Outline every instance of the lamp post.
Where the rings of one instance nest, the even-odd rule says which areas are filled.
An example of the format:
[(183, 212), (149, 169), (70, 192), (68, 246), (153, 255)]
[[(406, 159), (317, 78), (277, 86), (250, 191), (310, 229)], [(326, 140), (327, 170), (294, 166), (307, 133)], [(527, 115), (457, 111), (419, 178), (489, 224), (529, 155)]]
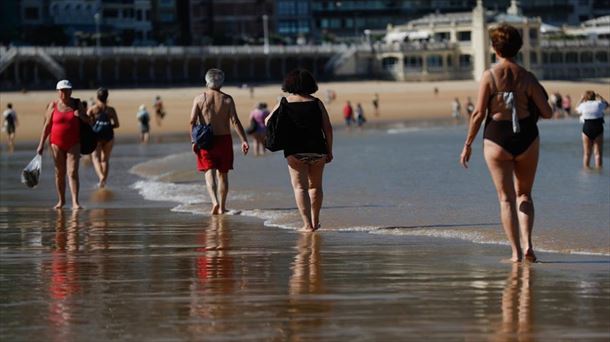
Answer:
[(101, 14), (98, 12), (97, 11), (94, 15), (94, 19), (96, 27), (96, 47), (99, 51), (99, 49), (101, 45), (100, 28), (101, 18)]
[(269, 42), (268, 23), (268, 15), (264, 14), (262, 17), (263, 21), (264, 44), (264, 54), (269, 54)]

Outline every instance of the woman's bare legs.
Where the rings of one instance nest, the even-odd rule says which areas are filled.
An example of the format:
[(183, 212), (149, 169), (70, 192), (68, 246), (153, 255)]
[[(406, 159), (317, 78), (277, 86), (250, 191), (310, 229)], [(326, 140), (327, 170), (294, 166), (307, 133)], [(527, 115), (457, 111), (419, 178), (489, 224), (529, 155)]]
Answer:
[(96, 148), (96, 152), (101, 151), (97, 157), (100, 159), (98, 161), (100, 169), (100, 173), (97, 174), (100, 176), (99, 187), (101, 188), (105, 187), (107, 181), (109, 170), (109, 160), (113, 147), (114, 140), (109, 141), (101, 143), (101, 149), (99, 144), (97, 150)]
[(582, 133), (583, 151), (583, 168), (589, 168), (591, 154), (592, 150), (592, 146), (593, 142), (590, 140), (586, 134)]
[(514, 262), (520, 261), (522, 251), (519, 236), (519, 227), (516, 209), (516, 199), (515, 188), (513, 179), (514, 169), (514, 163), (510, 154), (503, 149), (498, 145), (486, 139), (484, 141), (484, 156), (497, 191), (500, 207), (501, 221), (506, 235), (509, 240), (512, 251), (512, 256), (511, 260)]
[(314, 230), (311, 219), (312, 209), (309, 192), (309, 181), (308, 176), (309, 170), (309, 166), (305, 163), (290, 155), (287, 160), (291, 181), (293, 188), (294, 194), (298, 209), (303, 221), (303, 230)]
[(536, 173), (539, 154), (539, 139), (536, 139), (525, 152), (518, 156), (515, 160), (514, 170), (515, 174), (515, 189), (517, 196), (517, 214), (519, 223), (521, 240), (520, 240), (526, 260), (531, 261), (536, 261), (536, 257), (534, 253), (532, 242), (532, 235), (534, 220), (534, 206), (531, 194)]
[(67, 153), (66, 163), (67, 167), (67, 172), (72, 198), (72, 209), (80, 209), (82, 208), (79, 203), (79, 174), (80, 148), (80, 144), (75, 144)]
[(320, 211), (322, 206), (323, 200), (323, 190), (322, 183), (324, 167), (327, 161), (323, 158), (309, 166), (308, 178), (309, 184), (309, 188), (308, 192), (311, 204), (311, 225), (314, 230), (318, 229), (320, 225), (319, 220)]
[(93, 164), (95, 172), (99, 179), (98, 186), (101, 187), (101, 181), (103, 177), (103, 172), (101, 164), (101, 162), (102, 156), (101, 158), (103, 142), (98, 142), (98, 143), (95, 150), (92, 154), (91, 156), (91, 160)]
[(602, 162), (603, 158), (602, 154), (603, 148), (603, 134), (599, 134), (593, 142), (593, 148), (595, 159), (595, 164), (596, 168), (601, 168), (602, 166)]
[(57, 194), (59, 199), (57, 204), (53, 207), (56, 209), (60, 209), (64, 206), (65, 202), (65, 187), (66, 165), (67, 153), (58, 148), (56, 145), (52, 144), (51, 149), (54, 161), (55, 169), (55, 182)]

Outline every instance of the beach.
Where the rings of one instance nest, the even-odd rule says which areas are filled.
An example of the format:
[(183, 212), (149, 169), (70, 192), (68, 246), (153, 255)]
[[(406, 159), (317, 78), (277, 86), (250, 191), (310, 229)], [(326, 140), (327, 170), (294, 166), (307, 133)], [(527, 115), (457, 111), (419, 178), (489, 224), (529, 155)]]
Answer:
[[(476, 140), (470, 168), (465, 170), (457, 163), (467, 126), (418, 120), (388, 123), (348, 132), (336, 126), (335, 159), (326, 169), (322, 228), (314, 234), (298, 232), (299, 222), (284, 159), (280, 152), (262, 157), (241, 156), (235, 139), (236, 167), (230, 174), (229, 208), (239, 215), (208, 216), (210, 202), (186, 137), (165, 134), (162, 142), (141, 145), (120, 136), (112, 157), (108, 188), (99, 190), (93, 168), (85, 162), (81, 167), (81, 211), (49, 209), (56, 201), (51, 157), (44, 154), (41, 185), (32, 190), (19, 183), (19, 172), (33, 155), (32, 143), (19, 146), (13, 154), (0, 154), (0, 252), (0, 293), (0, 339), (13, 341), (46, 340), (131, 340), (135, 341), (200, 340), (450, 340), (606, 340), (610, 338), (610, 258), (608, 168), (594, 172), (580, 169), (580, 124), (574, 119), (540, 122), (541, 157), (534, 195), (536, 210), (534, 241), (541, 264), (513, 264), (503, 261), (511, 255), (499, 223), (497, 199), (481, 153), (481, 137)], [(603, 162), (610, 166), (607, 151)]]
[[(475, 102), (479, 83), (471, 81), (415, 82), (369, 81), (333, 82), (319, 84), (319, 90), (315, 95), (326, 102), (327, 89), (336, 92), (336, 100), (326, 105), (332, 121), (337, 126), (343, 124), (342, 109), (346, 101), (351, 101), (353, 106), (361, 102), (369, 125), (428, 120), (434, 122), (451, 120), (451, 103), (456, 96), (462, 104), (462, 114), (465, 115), (466, 101), (468, 96)], [(183, 134), (188, 137), (188, 124), (193, 98), (204, 90), (203, 86), (198, 88), (110, 89), (109, 105), (114, 106), (118, 113), (121, 125), (117, 132), (118, 137), (134, 137), (140, 132), (135, 113), (140, 105), (144, 104), (151, 115), (151, 137), (158, 137), (168, 134)], [(56, 98), (56, 91), (52, 90), (47, 91), (11, 92), (1, 92), (0, 97), (0, 108), (5, 108), (7, 103), (12, 103), (19, 116), (20, 125), (17, 129), (17, 144), (39, 139), (45, 109), (49, 102)], [(267, 102), (271, 108), (282, 94), (281, 83), (254, 86), (254, 95), (251, 99), (249, 90), (240, 86), (224, 86), (222, 90), (234, 97), (239, 117), (244, 126), (249, 126), (249, 114), (258, 102)], [(563, 95), (570, 94), (574, 108), (584, 91), (592, 89), (600, 93), (606, 98), (610, 98), (607, 79), (599, 82), (547, 81), (542, 82), (548, 92), (558, 92)], [(153, 103), (156, 95), (162, 97), (167, 114), (160, 127), (154, 122)], [(73, 96), (85, 101), (95, 97), (95, 89), (74, 89)], [(376, 92), (380, 96), (379, 117), (375, 116), (372, 101)], [(6, 135), (2, 133), (0, 139), (2, 143), (6, 142)], [(434, 88), (438, 88), (438, 94), (434, 95)]]

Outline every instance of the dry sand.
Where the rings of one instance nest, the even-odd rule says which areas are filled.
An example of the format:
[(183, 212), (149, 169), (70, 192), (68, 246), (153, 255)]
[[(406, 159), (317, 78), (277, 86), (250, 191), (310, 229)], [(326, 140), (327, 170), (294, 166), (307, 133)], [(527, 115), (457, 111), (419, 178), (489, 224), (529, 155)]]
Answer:
[[(413, 120), (425, 120), (446, 119), (450, 117), (451, 102), (456, 96), (463, 104), (469, 95), (475, 102), (478, 85), (476, 81), (454, 81), (407, 83), (384, 81), (361, 81), (359, 82), (321, 83), (317, 96), (324, 100), (327, 88), (336, 91), (337, 99), (327, 107), (333, 122), (340, 125), (343, 121), (341, 111), (345, 101), (350, 100), (354, 106), (359, 101), (363, 106), (369, 123), (383, 123)], [(121, 137), (134, 137), (138, 132), (138, 125), (135, 115), (139, 104), (145, 104), (151, 114), (154, 97), (159, 94), (164, 102), (168, 114), (160, 127), (151, 121), (151, 135), (185, 132), (188, 137), (188, 118), (193, 99), (203, 88), (162, 88), (160, 89), (110, 89), (110, 105), (115, 107), (119, 115), (121, 126), (116, 133)], [(39, 137), (45, 106), (56, 97), (55, 91), (32, 91), (27, 93), (13, 92), (4, 92), (0, 94), (0, 105), (3, 110), (10, 101), (19, 115), (20, 125), (17, 131), (17, 143), (35, 141)], [(223, 90), (235, 98), (238, 112), (244, 126), (248, 126), (248, 115), (257, 102), (267, 102), (272, 106), (282, 94), (279, 84), (255, 87), (254, 98), (250, 98), (249, 90), (227, 85)], [(542, 83), (549, 92), (558, 92), (571, 95), (573, 101), (577, 101), (585, 90), (592, 89), (610, 98), (607, 84), (580, 82), (550, 81)], [(81, 90), (75, 89), (73, 96), (83, 99), (93, 98), (96, 90)], [(374, 117), (372, 102), (374, 92), (380, 95), (380, 117)], [(439, 94), (435, 96), (433, 90), (436, 86), (439, 90)], [(6, 142), (6, 135), (2, 134), (2, 142)]]

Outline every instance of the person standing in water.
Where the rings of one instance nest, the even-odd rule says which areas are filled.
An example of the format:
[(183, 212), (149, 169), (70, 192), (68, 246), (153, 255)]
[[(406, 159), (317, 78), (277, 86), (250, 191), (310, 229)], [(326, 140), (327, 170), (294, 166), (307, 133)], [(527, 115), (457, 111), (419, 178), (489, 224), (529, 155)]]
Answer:
[(144, 104), (140, 104), (138, 111), (136, 114), (136, 117), (139, 123), (140, 129), (140, 143), (148, 143), (149, 139), (150, 123), (150, 116)]
[[(471, 145), (485, 119), (483, 148), (484, 156), (498, 195), (502, 225), (512, 248), (512, 262), (518, 262), (524, 258), (529, 261), (536, 261), (532, 239), (534, 219), (534, 208), (532, 192), (539, 156), (539, 138), (537, 124), (538, 114), (545, 118), (551, 118), (553, 114), (546, 98), (546, 93), (533, 74), (517, 64), (515, 58), (522, 45), (522, 39), (517, 29), (507, 24), (501, 24), (490, 31), (492, 45), (499, 62), (492, 68), (484, 72), (480, 84), (476, 107), (471, 119), (467, 136), (460, 158), (461, 163), (466, 169), (472, 152)], [(532, 101), (537, 111), (532, 112), (528, 106)]]
[(355, 111), (355, 117), (357, 125), (361, 129), (366, 121), (366, 119), (364, 114), (364, 110), (361, 104), (359, 103), (357, 103)]
[(468, 115), (468, 120), (470, 120), (470, 118), (472, 115), (475, 109), (475, 107), (471, 99), (471, 97), (467, 97), (466, 109), (467, 117)]
[(98, 188), (104, 188), (106, 184), (109, 172), (109, 160), (114, 144), (114, 129), (119, 128), (119, 123), (118, 116), (115, 109), (107, 105), (109, 91), (105, 88), (98, 88), (97, 95), (96, 104), (89, 109), (88, 114), (94, 123), (93, 129), (96, 134), (98, 141), (97, 147), (93, 154), (92, 158), (93, 164), (99, 179)]
[(350, 101), (347, 101), (344, 106), (343, 109), (343, 116), (346, 126), (347, 129), (350, 129), (351, 125), (354, 120), (354, 113), (353, 108)]
[(164, 118), (166, 114), (163, 102), (160, 96), (156, 96), (154, 102), (153, 107), (155, 111), (155, 118), (158, 126), (160, 127)]
[(230, 130), (232, 125), (241, 140), (241, 150), (245, 156), (248, 152), (249, 146), (245, 132), (237, 115), (235, 103), (232, 97), (220, 90), (224, 82), (224, 72), (219, 69), (209, 69), (205, 75), (206, 86), (208, 89), (194, 99), (190, 117), (191, 128), (198, 123), (204, 124), (211, 124), (214, 137), (212, 146), (209, 150), (199, 149), (193, 142), (192, 149), (197, 159), (197, 169), (205, 174), (206, 185), (212, 204), (211, 214), (215, 215), (227, 213), (226, 202), (229, 188), (228, 173), (233, 167), (234, 156), (232, 139)]
[(460, 120), (461, 114), (461, 105), (458, 98), (455, 98), (452, 102), (451, 106), (452, 110), (452, 117), (456, 123)]
[(255, 109), (250, 113), (250, 119), (254, 127), (249, 128), (253, 131), (247, 133), (252, 134), (254, 141), (254, 150), (255, 156), (265, 155), (265, 147), (264, 145), (266, 134), (265, 118), (269, 115), (269, 111), (266, 103), (259, 103)]
[(374, 110), (374, 114), (377, 118), (378, 117), (380, 113), (379, 112), (379, 107), (380, 103), (379, 94), (377, 93), (375, 93), (373, 98), (372, 103)]
[(82, 122), (89, 124), (89, 118), (85, 112), (81, 101), (71, 97), (72, 91), (72, 84), (67, 80), (60, 80), (56, 86), (58, 97), (59, 98), (49, 103), (45, 115), (45, 119), (37, 151), (40, 156), (43, 152), (46, 140), (50, 137), (51, 149), (55, 165), (55, 183), (59, 200), (54, 209), (62, 209), (65, 203), (65, 179), (67, 173), (72, 197), (72, 209), (82, 209), (79, 200), (79, 190), (80, 186), (79, 179), (80, 139), (80, 126)]
[(602, 168), (602, 163), (604, 120), (604, 112), (608, 106), (608, 102), (600, 95), (589, 89), (582, 97), (576, 110), (580, 115), (580, 120), (583, 124), (582, 132), (583, 154), (583, 168), (589, 168), (592, 151), (594, 152), (595, 158), (595, 164), (596, 168)]
[(18, 125), (18, 120), (16, 111), (13, 108), (12, 103), (7, 103), (7, 109), (3, 112), (3, 116), (4, 128), (7, 134), (8, 140), (8, 145), (9, 151), (13, 151), (15, 144), (15, 138), (16, 128)]
[(278, 107), (282, 106), (283, 125), (279, 129), (286, 130), (282, 135), (290, 138), (285, 143), (284, 150), (296, 202), (303, 221), (303, 230), (314, 231), (320, 228), (320, 222), (319, 218), (323, 199), (323, 173), (325, 165), (333, 160), (333, 131), (328, 114), (322, 102), (312, 95), (318, 90), (317, 82), (309, 71), (302, 69), (295, 69), (286, 75), (281, 89), (291, 95), (281, 99), (267, 118), (268, 120), (277, 113)]

